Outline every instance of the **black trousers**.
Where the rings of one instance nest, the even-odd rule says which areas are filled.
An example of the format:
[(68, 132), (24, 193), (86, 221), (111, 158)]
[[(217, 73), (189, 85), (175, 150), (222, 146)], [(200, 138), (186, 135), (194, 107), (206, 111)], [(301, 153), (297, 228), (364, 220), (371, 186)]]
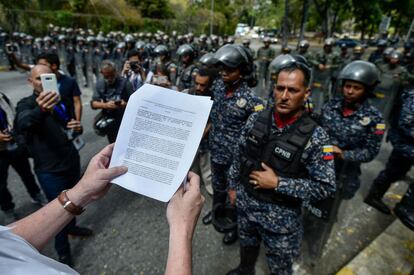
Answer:
[(30, 164), (28, 160), (28, 156), (24, 150), (20, 148), (14, 151), (0, 151), (0, 205), (2, 210), (6, 211), (14, 208), (15, 206), (13, 202), (12, 197), (7, 187), (7, 183), (8, 173), (9, 166), (12, 166), (18, 174), (23, 182), (27, 190), (31, 197), (33, 197), (41, 191), (36, 183), (35, 178), (31, 170)]
[(374, 179), (373, 188), (379, 193), (383, 195), (387, 191), (391, 184), (403, 178), (410, 169), (414, 163), (414, 158), (409, 158), (402, 155), (399, 151), (393, 150), (387, 162), (385, 170), (381, 171), (375, 180)]

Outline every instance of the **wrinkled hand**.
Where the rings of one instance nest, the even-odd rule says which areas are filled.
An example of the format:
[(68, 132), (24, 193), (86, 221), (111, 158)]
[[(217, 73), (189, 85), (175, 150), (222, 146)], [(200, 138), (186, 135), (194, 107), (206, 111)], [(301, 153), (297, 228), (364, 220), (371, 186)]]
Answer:
[(0, 141), (3, 142), (9, 142), (13, 140), (12, 136), (10, 134), (6, 133), (0, 131)]
[(66, 126), (68, 129), (72, 129), (74, 132), (81, 133), (83, 130), (83, 126), (82, 128), (81, 122), (74, 119), (72, 119), (72, 120), (68, 122)]
[(234, 189), (229, 189), (228, 192), (229, 200), (231, 204), (232, 205), (234, 206), (236, 202), (237, 195), (236, 194), (236, 190)]
[(337, 146), (333, 145), (333, 152), (335, 155), (337, 157), (341, 159), (344, 159), (343, 152), (344, 151)]
[(183, 186), (180, 187), (174, 195), (168, 204), (167, 211), (167, 218), (170, 228), (179, 228), (186, 232), (193, 233), (199, 216), (204, 203), (205, 199), (200, 192), (200, 180), (199, 176), (192, 172), (189, 172), (188, 175), (187, 190), (185, 191)]
[(59, 94), (57, 92), (51, 91), (43, 91), (37, 96), (36, 101), (40, 108), (45, 111), (52, 111), (54, 106), (59, 102), (60, 98)]
[(110, 162), (110, 159), (112, 155), (114, 144), (111, 144), (107, 146), (92, 158), (83, 176), (76, 186), (68, 191), (68, 197), (76, 204), (83, 207), (91, 202), (104, 196), (108, 191), (111, 185), (110, 182), (115, 178), (127, 172), (127, 167), (122, 166), (107, 168)]
[(262, 167), (265, 171), (252, 171), (249, 176), (250, 180), (249, 181), (250, 184), (254, 185), (255, 190), (256, 189), (260, 188), (265, 189), (273, 189), (277, 188), (279, 183), (279, 179), (275, 172), (274, 173), (273, 169), (268, 166), (264, 163), (261, 163)]

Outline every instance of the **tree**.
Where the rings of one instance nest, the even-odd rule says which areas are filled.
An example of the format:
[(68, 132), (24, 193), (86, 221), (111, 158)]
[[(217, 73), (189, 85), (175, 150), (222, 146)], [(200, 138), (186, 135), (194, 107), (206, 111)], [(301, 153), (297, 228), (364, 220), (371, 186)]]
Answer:
[(364, 40), (367, 30), (371, 29), (371, 32), (378, 27), (381, 20), (382, 12), (380, 8), (378, 0), (364, 1), (356, 0), (352, 0), (353, 8), (353, 15), (356, 21), (356, 29), (361, 32), (361, 40)]
[(174, 18), (174, 14), (167, 0), (127, 0), (128, 3), (140, 9), (141, 13), (143, 17), (159, 19), (163, 19)]

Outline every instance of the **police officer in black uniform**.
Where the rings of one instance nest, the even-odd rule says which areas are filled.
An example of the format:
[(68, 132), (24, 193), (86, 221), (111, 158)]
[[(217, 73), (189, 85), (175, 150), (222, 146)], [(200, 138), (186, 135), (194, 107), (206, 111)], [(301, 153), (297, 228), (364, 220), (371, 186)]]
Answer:
[(194, 63), (194, 59), (196, 54), (196, 51), (191, 44), (184, 44), (179, 47), (177, 51), (177, 55), (179, 56), (180, 63), (181, 63), (178, 71), (177, 86), (180, 91), (193, 87), (196, 74), (197, 74), (198, 70)]

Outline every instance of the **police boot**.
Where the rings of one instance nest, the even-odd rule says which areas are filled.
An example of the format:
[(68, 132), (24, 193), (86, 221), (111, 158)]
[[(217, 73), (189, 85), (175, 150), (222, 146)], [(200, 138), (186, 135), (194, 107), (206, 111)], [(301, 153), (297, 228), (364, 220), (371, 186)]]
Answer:
[(394, 209), (394, 214), (399, 218), (402, 223), (410, 229), (414, 231), (414, 184), (413, 187), (410, 187), (400, 202), (396, 204), (395, 208)]
[(390, 209), (389, 208), (382, 200), (383, 197), (389, 187), (389, 185), (381, 183), (380, 183), (376, 180), (371, 187), (369, 194), (365, 197), (364, 202), (372, 207), (385, 214), (390, 215), (391, 213)]
[[(227, 193), (214, 190), (213, 195), (213, 207), (212, 207), (214, 210), (214, 206), (219, 203), (225, 203), (227, 197)], [(212, 211), (209, 211), (202, 219), (203, 224), (206, 225), (207, 225), (212, 223), (213, 214), (212, 216)]]
[(254, 275), (255, 273), (255, 265), (258, 255), (259, 255), (260, 247), (249, 246), (245, 247), (241, 246), (240, 249), (240, 263), (238, 267), (228, 272), (226, 275)]

